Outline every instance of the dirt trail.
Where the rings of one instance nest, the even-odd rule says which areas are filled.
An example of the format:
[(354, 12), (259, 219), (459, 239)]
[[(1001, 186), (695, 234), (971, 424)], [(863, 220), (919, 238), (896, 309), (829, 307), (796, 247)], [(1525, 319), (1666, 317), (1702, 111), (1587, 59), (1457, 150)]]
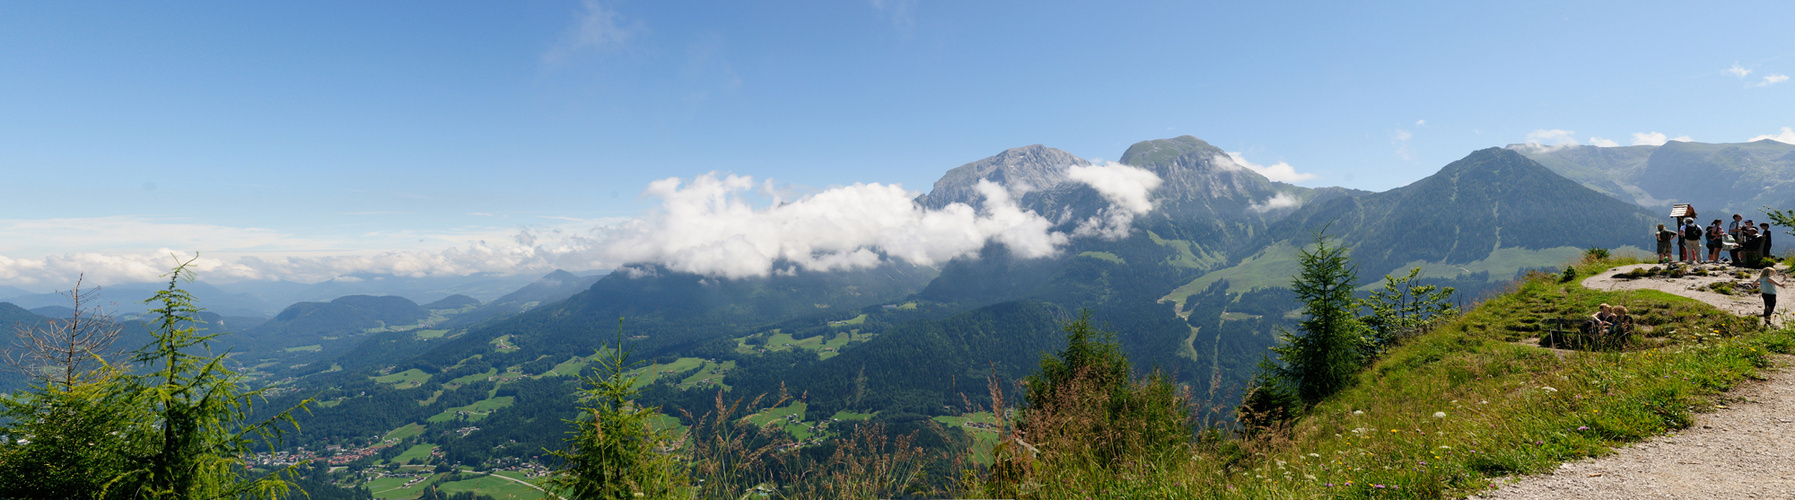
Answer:
[[(1723, 405), (1717, 412), (1696, 415), (1695, 426), (1616, 450), (1613, 455), (1563, 464), (1553, 473), (1518, 478), (1472, 499), (1722, 499), (1795, 498), (1795, 370), (1786, 369), (1795, 357), (1779, 356), (1779, 369), (1765, 373), (1769, 380), (1745, 383), (1720, 398)], [(1756, 294), (1733, 296), (1691, 289), (1729, 278), (1697, 277), (1668, 280), (1655, 279), (1615, 280), (1610, 276), (1643, 266), (1625, 266), (1582, 281), (1585, 287), (1604, 290), (1653, 289), (1693, 298), (1744, 316), (1758, 316), (1763, 309)]]

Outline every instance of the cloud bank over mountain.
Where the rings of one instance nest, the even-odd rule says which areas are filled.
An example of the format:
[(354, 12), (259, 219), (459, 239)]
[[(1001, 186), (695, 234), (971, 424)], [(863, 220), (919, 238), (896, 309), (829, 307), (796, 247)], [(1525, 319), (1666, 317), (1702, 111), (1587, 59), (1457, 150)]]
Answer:
[[(410, 277), (543, 272), (554, 269), (593, 270), (632, 264), (657, 264), (679, 271), (731, 278), (752, 277), (799, 270), (826, 271), (873, 267), (892, 259), (929, 266), (974, 253), (993, 242), (1024, 258), (1050, 257), (1075, 237), (1126, 237), (1134, 217), (1153, 210), (1150, 194), (1162, 181), (1148, 170), (1117, 164), (1075, 167), (1067, 181), (1089, 185), (1110, 204), (1071, 230), (1055, 230), (1055, 222), (1022, 207), (1004, 186), (983, 180), (975, 187), (984, 204), (978, 209), (958, 202), (934, 210), (915, 203), (918, 194), (896, 185), (873, 183), (833, 187), (789, 201), (779, 196), (770, 185), (748, 176), (708, 174), (689, 179), (668, 178), (651, 183), (643, 194), (659, 204), (641, 217), (597, 223), (565, 223), (550, 227), (513, 229), (507, 236), (494, 232), (431, 236), (430, 241), (450, 242), (434, 249), (329, 253), (333, 245), (314, 241), (310, 254), (273, 256), (248, 251), (275, 241), (304, 239), (265, 229), (250, 230), (190, 224), (161, 224), (151, 221), (107, 221), (107, 228), (133, 227), (145, 235), (172, 228), (179, 232), (206, 235), (181, 239), (202, 251), (192, 267), (207, 281), (279, 280), (313, 283), (358, 274), (387, 274)], [(193, 259), (192, 249), (125, 250), (115, 246), (99, 251), (21, 258), (0, 255), (0, 284), (37, 288), (65, 287), (85, 272), (90, 284), (155, 281), (178, 261)], [(771, 198), (771, 203), (754, 204), (755, 194)], [(31, 221), (11, 221), (22, 227), (36, 227)]]

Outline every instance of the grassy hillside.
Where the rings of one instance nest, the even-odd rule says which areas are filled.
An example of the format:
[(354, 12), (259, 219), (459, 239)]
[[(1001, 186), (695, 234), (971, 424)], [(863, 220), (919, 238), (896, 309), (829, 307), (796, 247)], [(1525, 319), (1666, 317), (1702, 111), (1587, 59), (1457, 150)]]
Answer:
[[(1565, 461), (1611, 453), (1611, 448), (1691, 425), (1694, 413), (1711, 409), (1715, 396), (1769, 367), (1771, 353), (1795, 351), (1795, 338), (1788, 330), (1764, 331), (1750, 319), (1737, 318), (1695, 301), (1657, 292), (1601, 292), (1559, 282), (1558, 275), (1533, 274), (1473, 310), (1395, 348), (1359, 375), (1356, 385), (1326, 400), (1290, 427), (1241, 439), (1211, 439), (1194, 444), (1192, 453), (1103, 467), (1074, 460), (1036, 462), (1033, 498), (1074, 497), (1184, 498), (1193, 497), (1269, 498), (1376, 497), (1431, 498), (1466, 494), (1489, 487), (1493, 478), (1511, 474), (1546, 472)], [(1644, 340), (1620, 352), (1551, 351), (1533, 342), (1551, 318), (1583, 316), (1601, 302), (1629, 306), (1645, 328)], [(1608, 261), (1579, 264), (1582, 277), (1617, 263)], [(1052, 454), (1051, 443), (1039, 443), (1045, 459)]]

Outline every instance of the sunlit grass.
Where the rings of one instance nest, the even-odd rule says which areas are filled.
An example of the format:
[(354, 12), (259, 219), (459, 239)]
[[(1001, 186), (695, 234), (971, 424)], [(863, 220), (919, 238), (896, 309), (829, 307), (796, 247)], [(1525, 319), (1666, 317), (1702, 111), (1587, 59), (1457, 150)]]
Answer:
[[(1022, 489), (1022, 498), (1347, 498), (1370, 497), (1435, 498), (1468, 494), (1489, 487), (1492, 479), (1507, 475), (1546, 472), (1566, 461), (1611, 453), (1611, 448), (1687, 427), (1695, 413), (1712, 409), (1712, 397), (1756, 376), (1771, 363), (1770, 355), (1795, 350), (1795, 338), (1789, 331), (1764, 331), (1699, 302), (1661, 293), (1593, 291), (1560, 280), (1558, 275), (1534, 275), (1468, 313), (1394, 349), (1360, 374), (1355, 385), (1321, 403), (1287, 429), (1260, 433), (1244, 439), (1210, 437), (1177, 454), (1101, 464), (1074, 456), (1033, 463), (1031, 479)], [(1601, 302), (1625, 304), (1653, 331), (1645, 341), (1616, 352), (1556, 352), (1519, 341), (1536, 337), (1544, 318), (1588, 314)], [(1626, 262), (1612, 260), (1578, 265), (1580, 276)], [(1036, 443), (1047, 457), (1054, 443)]]

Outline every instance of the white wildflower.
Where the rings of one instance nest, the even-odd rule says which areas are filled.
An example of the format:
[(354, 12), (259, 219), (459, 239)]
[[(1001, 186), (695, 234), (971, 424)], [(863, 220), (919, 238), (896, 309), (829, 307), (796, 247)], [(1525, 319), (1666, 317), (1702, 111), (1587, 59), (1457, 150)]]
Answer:
[(1432, 416), (1437, 419), (1441, 418), (1445, 418), (1447, 416), (1445, 412), (1441, 411), (1436, 411)]

